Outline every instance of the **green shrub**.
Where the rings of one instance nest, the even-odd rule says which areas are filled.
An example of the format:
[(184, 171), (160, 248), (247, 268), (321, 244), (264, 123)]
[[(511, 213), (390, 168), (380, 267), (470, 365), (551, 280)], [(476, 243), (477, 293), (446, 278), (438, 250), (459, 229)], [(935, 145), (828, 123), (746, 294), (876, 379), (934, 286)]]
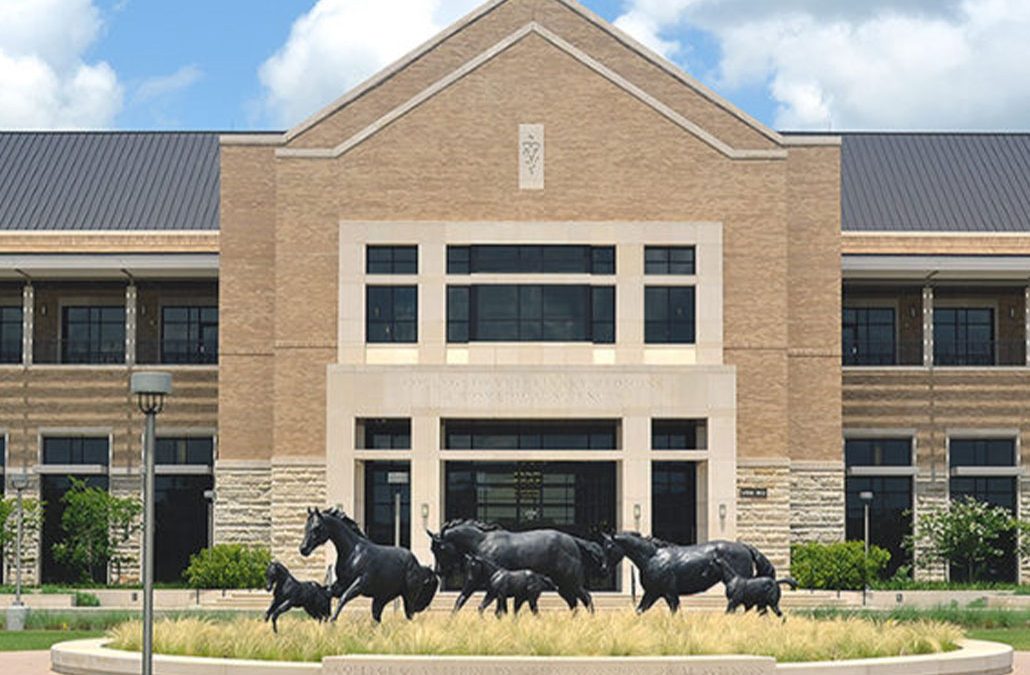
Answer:
[(871, 545), (867, 561), (864, 551), (864, 542), (849, 541), (826, 544), (815, 542), (792, 545), (791, 550), (791, 573), (801, 587), (813, 589), (836, 590), (861, 590), (865, 582), (877, 579), (890, 560), (890, 551)]
[(73, 606), (78, 607), (99, 607), (101, 603), (98, 597), (92, 593), (81, 591), (75, 591), (73, 597)]
[(220, 544), (193, 555), (184, 574), (185, 579), (191, 588), (208, 589), (248, 589), (264, 587), (266, 569), (271, 560), (271, 555), (268, 549), (261, 547), (253, 547), (240, 544)]

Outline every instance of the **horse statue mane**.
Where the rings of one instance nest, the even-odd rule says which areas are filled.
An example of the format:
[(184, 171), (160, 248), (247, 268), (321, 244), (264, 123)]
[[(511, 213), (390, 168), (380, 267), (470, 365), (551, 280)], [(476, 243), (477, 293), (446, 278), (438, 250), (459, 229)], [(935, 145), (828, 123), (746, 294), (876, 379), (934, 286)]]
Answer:
[(658, 548), (666, 548), (678, 546), (679, 545), (653, 536), (646, 536), (639, 532), (635, 531), (626, 531), (625, 533), (638, 537), (650, 543)]
[(487, 523), (473, 519), (454, 519), (445, 523), (441, 528), (440, 534), (442, 535), (449, 530), (461, 526), (468, 526), (473, 527), (482, 531), (497, 531), (505, 529), (495, 523)]
[(323, 512), (324, 515), (327, 515), (339, 520), (355, 534), (360, 537), (367, 540), (368, 537), (358, 524), (353, 519), (348, 516), (340, 509), (334, 507)]

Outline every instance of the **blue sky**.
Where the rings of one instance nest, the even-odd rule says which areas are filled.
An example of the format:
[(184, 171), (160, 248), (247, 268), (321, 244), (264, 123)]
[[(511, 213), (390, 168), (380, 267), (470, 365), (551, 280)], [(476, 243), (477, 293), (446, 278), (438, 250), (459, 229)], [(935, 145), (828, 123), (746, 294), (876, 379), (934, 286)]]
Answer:
[[(0, 128), (82, 128), (239, 130), (288, 128), (479, 4), (475, 0), (0, 0)], [(1030, 1), (1016, 0), (585, 0), (585, 5), (674, 62), (761, 121), (780, 129), (884, 129), (1027, 130), (1030, 106), (1030, 39)]]

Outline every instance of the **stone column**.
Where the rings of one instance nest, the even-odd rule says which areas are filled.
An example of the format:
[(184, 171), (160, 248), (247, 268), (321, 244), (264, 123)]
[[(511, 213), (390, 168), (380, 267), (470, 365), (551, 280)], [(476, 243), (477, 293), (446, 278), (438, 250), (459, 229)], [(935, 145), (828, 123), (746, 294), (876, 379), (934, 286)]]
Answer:
[(738, 459), (737, 478), (737, 487), (765, 491), (765, 498), (740, 498), (737, 505), (737, 538), (760, 549), (784, 575), (789, 564), (789, 549), (791, 541), (791, 481), (790, 460), (785, 458)]
[[(108, 583), (119, 584), (137, 583), (141, 580), (142, 535), (141, 529), (137, 529), (127, 540), (116, 547), (116, 556), (121, 564), (110, 563), (108, 573)], [(127, 470), (123, 473), (111, 473), (110, 478), (110, 493), (113, 497), (142, 499), (142, 475), (137, 471)], [(111, 531), (116, 541), (121, 537), (123, 533)], [(139, 526), (142, 527), (142, 515)]]
[[(628, 416), (623, 419), (623, 459), (621, 468), (619, 525), (617, 529), (638, 530), (649, 535), (652, 529), (651, 503), (652, 499), (650, 418), (641, 416)], [(627, 561), (622, 567), (621, 590), (628, 593), (630, 587), (630, 571), (633, 565)], [(639, 522), (635, 515), (639, 508)]]
[(923, 365), (931, 368), (934, 364), (934, 290), (932, 286), (926, 284), (922, 291), (923, 338)]
[[(39, 575), (40, 533), (41, 524), (34, 529), (26, 528), (23, 532), (23, 540), (21, 556), (22, 584), (26, 587), (38, 584)], [(14, 586), (16, 574), (14, 562), (13, 544), (10, 550), (4, 551), (3, 562), (5, 583)], [(34, 473), (28, 473), (28, 485), (23, 492), (23, 500), (38, 500), (40, 495), (40, 482), (39, 475)], [(8, 471), (7, 476), (6, 497), (16, 498), (16, 491), (11, 487), (10, 480), (15, 471)]]
[(264, 460), (220, 460), (215, 463), (215, 514), (214, 535), (215, 543), (242, 543), (271, 546), (271, 467), (269, 462)]
[(23, 365), (27, 366), (31, 365), (33, 361), (34, 341), (34, 317), (35, 311), (34, 288), (30, 281), (23, 286), (23, 315), (22, 338), (22, 359)]
[[(443, 469), (440, 457), (440, 418), (429, 416), (418, 416), (411, 419), (412, 456), (410, 467), (410, 531), (411, 550), (423, 565), (434, 565), (429, 539), (425, 532), (426, 528), (438, 532), (444, 518), (443, 511), (444, 504)], [(427, 507), (428, 515), (423, 519), (423, 504)]]
[(325, 556), (317, 552), (306, 558), (300, 554), (299, 547), (303, 539), (304, 528), (309, 507), (323, 508), (326, 503), (326, 469), (323, 457), (283, 457), (272, 460), (270, 476), (271, 524), (270, 538), (272, 556), (287, 566), (297, 578), (322, 581), (326, 568)]
[(137, 288), (134, 283), (130, 283), (126, 288), (125, 301), (125, 361), (126, 365), (131, 366), (135, 364), (136, 360), (137, 316)]
[(816, 541), (830, 543), (844, 540), (846, 500), (844, 480), (844, 463), (840, 461), (791, 461), (791, 542)]
[[(948, 505), (947, 477), (943, 480), (935, 480), (931, 472), (925, 472), (921, 469), (914, 482), (914, 502), (913, 525), (925, 514), (946, 509)], [(943, 564), (937, 564), (928, 567), (917, 564), (914, 571), (915, 579), (919, 581), (945, 581), (948, 576), (947, 566)], [(918, 562), (921, 551), (918, 546), (914, 552)]]

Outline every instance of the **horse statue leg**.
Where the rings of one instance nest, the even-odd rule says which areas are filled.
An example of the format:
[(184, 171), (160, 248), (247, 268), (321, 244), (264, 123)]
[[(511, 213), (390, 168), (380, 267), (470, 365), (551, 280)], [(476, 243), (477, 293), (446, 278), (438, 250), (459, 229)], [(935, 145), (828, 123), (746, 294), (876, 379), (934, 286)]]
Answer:
[(371, 611), (373, 620), (377, 623), (381, 623), (382, 616), (385, 606), (389, 603), (389, 599), (377, 598), (373, 598)]
[(270, 616), (274, 634), (277, 633), (277, 618), (293, 607), (291, 598), (286, 598), (272, 611)]
[(592, 615), (594, 612), (594, 606), (591, 595), (586, 588), (581, 586), (577, 591), (577, 597)]
[(671, 592), (665, 596), (666, 602), (672, 614), (676, 614), (678, 612), (680, 603), (679, 595), (675, 592)]
[(338, 605), (332, 617), (331, 621), (336, 622), (340, 613), (345, 605), (356, 597), (362, 593), (365, 582), (365, 578), (363, 574), (354, 580), (350, 586), (344, 593), (340, 600)]
[(636, 609), (636, 614), (642, 614), (650, 609), (661, 596), (656, 592), (646, 589)]

